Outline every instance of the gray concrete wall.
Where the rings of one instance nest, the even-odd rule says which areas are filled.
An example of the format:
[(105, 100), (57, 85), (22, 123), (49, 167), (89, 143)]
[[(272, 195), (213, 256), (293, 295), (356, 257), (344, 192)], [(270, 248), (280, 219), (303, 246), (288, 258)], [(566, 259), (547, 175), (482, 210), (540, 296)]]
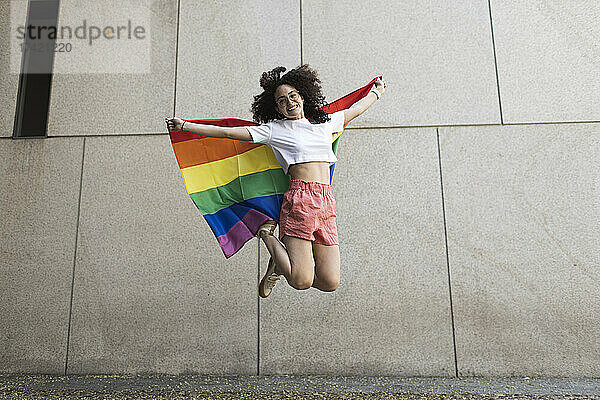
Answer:
[[(597, 2), (449, 1), (435, 4), (416, 1), (270, 1), (198, 3), (182, 0), (180, 21), (177, 25), (177, 0), (162, 0), (148, 6), (152, 36), (152, 70), (146, 74), (57, 74), (54, 78), (47, 140), (11, 140), (17, 79), (3, 67), (0, 83), (4, 93), (0, 142), (0, 373), (92, 374), (96, 373), (309, 374), (346, 375), (600, 377), (600, 155), (599, 68)], [(342, 262), (342, 281), (336, 292), (296, 291), (282, 279), (269, 299), (258, 299), (256, 288), (269, 256), (252, 240), (235, 256), (226, 261), (212, 233), (185, 191), (162, 119), (174, 114), (183, 118), (251, 117), (249, 109), (261, 72), (277, 65), (293, 68), (303, 61), (319, 70), (327, 99), (336, 99), (382, 73), (389, 84), (384, 98), (349, 126), (340, 145), (334, 181)], [(61, 1), (61, 13), (86, 14)]]
[(0, 54), (3, 54), (0, 58), (0, 137), (8, 137), (12, 135), (18, 89), (19, 74), (12, 71), (11, 67), (10, 46), (12, 42), (9, 38), (14, 36), (14, 32), (11, 31), (11, 21), (25, 25), (26, 17), (26, 8), (22, 7), (11, 7), (9, 2), (0, 2), (0, 36), (2, 39), (0, 42)]

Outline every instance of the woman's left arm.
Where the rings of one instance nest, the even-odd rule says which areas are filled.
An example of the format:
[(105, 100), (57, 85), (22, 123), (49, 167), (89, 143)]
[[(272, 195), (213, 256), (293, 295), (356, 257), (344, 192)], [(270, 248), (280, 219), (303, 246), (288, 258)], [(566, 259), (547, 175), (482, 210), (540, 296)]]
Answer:
[[(378, 95), (374, 92), (370, 90), (369, 94), (344, 111), (344, 126), (367, 110), (374, 102), (378, 100)], [(374, 87), (382, 96), (385, 91), (386, 87), (386, 83), (380, 77), (374, 82)]]

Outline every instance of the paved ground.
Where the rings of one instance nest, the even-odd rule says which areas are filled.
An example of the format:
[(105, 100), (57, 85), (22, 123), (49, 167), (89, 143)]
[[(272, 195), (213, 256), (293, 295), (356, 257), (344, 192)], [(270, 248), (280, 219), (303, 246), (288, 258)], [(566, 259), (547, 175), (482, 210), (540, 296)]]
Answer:
[(183, 376), (161, 375), (77, 375), (61, 376), (39, 375), (0, 375), (0, 399), (195, 399), (346, 399), (540, 399), (600, 399), (600, 379), (540, 378), (415, 378), (296, 376), (285, 375), (275, 376)]

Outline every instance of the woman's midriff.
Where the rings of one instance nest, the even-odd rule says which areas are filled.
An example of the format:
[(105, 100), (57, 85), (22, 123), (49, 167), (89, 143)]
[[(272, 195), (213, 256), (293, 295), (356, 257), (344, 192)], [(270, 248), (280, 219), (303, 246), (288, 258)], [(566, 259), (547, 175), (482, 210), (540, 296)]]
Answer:
[(326, 184), (330, 184), (330, 173), (329, 162), (317, 161), (311, 161), (309, 162), (294, 164), (289, 166), (288, 171), (291, 179), (303, 180), (309, 182), (313, 181)]

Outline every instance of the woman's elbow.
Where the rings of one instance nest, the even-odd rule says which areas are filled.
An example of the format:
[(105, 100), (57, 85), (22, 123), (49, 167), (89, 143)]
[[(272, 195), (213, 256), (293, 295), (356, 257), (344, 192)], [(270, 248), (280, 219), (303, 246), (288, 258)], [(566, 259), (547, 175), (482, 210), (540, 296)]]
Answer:
[(355, 109), (350, 108), (345, 114), (345, 125), (349, 123), (364, 112), (365, 111), (359, 108), (353, 108)]

